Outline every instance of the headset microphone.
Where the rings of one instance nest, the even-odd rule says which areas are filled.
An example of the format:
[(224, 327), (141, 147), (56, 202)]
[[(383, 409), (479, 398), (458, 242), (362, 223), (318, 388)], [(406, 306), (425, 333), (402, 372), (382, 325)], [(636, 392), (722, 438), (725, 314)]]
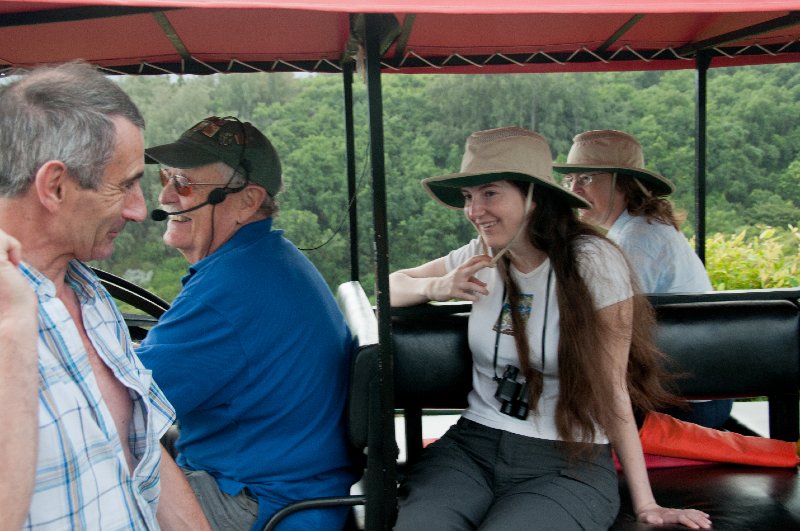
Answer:
[[(193, 211), (207, 205), (216, 205), (223, 202), (228, 194), (238, 192), (244, 190), (250, 181), (250, 175), (252, 171), (252, 162), (245, 156), (247, 144), (247, 131), (244, 124), (236, 117), (231, 116), (222, 119), (223, 122), (229, 119), (233, 120), (238, 123), (241, 130), (241, 147), (238, 164), (234, 168), (234, 174), (225, 186), (216, 188), (211, 191), (205, 201), (191, 208), (185, 210), (170, 212), (160, 209), (155, 209), (151, 211), (150, 216), (153, 221), (164, 221), (170, 216), (179, 215)], [(235, 171), (240, 167), (245, 173), (245, 183), (237, 187), (232, 187), (228, 186), (235, 176)], [(218, 140), (221, 145), (227, 146), (231, 137), (224, 137), (221, 134)], [(224, 124), (218, 124), (218, 127), (211, 133), (205, 136), (213, 137), (216, 133)], [(205, 124), (210, 120), (220, 120), (214, 116), (200, 123)], [(233, 141), (239, 144), (239, 139), (234, 137)], [(213, 238), (213, 224), (212, 226), (212, 240)], [(191, 130), (195, 131), (197, 126)]]
[(215, 205), (224, 201), (227, 195), (241, 190), (241, 188), (224, 188), (220, 187), (211, 191), (205, 201), (188, 209), (179, 211), (170, 212), (160, 209), (155, 209), (151, 211), (151, 219), (155, 221), (164, 221), (170, 216), (179, 215), (193, 211), (207, 205)]

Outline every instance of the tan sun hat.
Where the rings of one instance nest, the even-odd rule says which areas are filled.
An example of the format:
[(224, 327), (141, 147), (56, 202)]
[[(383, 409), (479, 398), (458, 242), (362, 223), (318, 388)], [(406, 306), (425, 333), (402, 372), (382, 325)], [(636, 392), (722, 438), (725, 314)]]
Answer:
[(575, 136), (565, 164), (554, 164), (553, 169), (560, 173), (570, 173), (600, 171), (625, 175), (637, 178), (657, 195), (662, 196), (671, 194), (675, 188), (672, 182), (660, 175), (645, 168), (643, 150), (636, 138), (623, 132), (612, 130), (594, 130), (581, 133)]
[(518, 127), (506, 127), (472, 133), (467, 140), (460, 172), (441, 176), (430, 177), (422, 180), (423, 187), (435, 200), (448, 207), (459, 209), (464, 208), (464, 198), (461, 191), (463, 187), (474, 186), (502, 180), (529, 182), (555, 190), (567, 199), (572, 206), (582, 208), (591, 208), (588, 202), (557, 184), (552, 175), (552, 155), (547, 140), (537, 133)]

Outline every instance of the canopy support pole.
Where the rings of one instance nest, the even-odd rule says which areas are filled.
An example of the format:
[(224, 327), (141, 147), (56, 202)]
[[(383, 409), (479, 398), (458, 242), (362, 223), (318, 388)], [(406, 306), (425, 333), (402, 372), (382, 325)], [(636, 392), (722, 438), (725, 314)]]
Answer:
[(702, 262), (705, 263), (706, 217), (706, 180), (707, 130), (707, 74), (711, 59), (709, 51), (699, 51), (696, 57), (696, 96), (695, 119), (695, 241), (695, 249)]
[(379, 364), (380, 397), (382, 437), (378, 448), (370, 448), (370, 452), (378, 450), (382, 459), (382, 504), (372, 504), (368, 499), (366, 528), (372, 530), (389, 530), (393, 527), (396, 514), (397, 484), (396, 464), (397, 454), (394, 425), (394, 372), (388, 274), (388, 261), (389, 257), (387, 207), (384, 156), (384, 135), (380, 69), (381, 37), (381, 15), (367, 14), (365, 18), (365, 34), (366, 70), (373, 193), (375, 274), (380, 359)]
[(360, 281), (358, 245), (358, 218), (356, 169), (353, 108), (353, 94), (352, 90), (354, 61), (347, 61), (342, 64), (345, 131), (346, 165), (348, 189), (349, 231), (350, 255), (350, 281)]

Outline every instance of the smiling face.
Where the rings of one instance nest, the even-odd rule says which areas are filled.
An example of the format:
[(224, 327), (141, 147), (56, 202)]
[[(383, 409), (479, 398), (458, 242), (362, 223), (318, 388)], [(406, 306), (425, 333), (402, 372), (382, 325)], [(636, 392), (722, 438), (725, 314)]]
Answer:
[[(237, 212), (241, 192), (226, 195), (225, 200), (215, 205), (206, 205), (188, 213), (169, 217), (163, 239), (166, 244), (177, 249), (192, 264), (197, 262), (217, 249), (235, 233), (238, 227)], [(209, 193), (216, 188), (224, 187), (231, 177), (233, 170), (222, 162), (185, 169), (164, 168), (166, 176), (183, 175), (191, 184), (191, 192), (187, 195), (179, 194), (172, 179), (168, 179), (159, 196), (159, 201), (163, 209), (169, 212), (184, 210), (194, 207), (208, 200)]]
[(510, 182), (505, 180), (476, 186), (461, 188), (465, 200), (464, 213), (467, 218), (477, 230), (487, 245), (494, 249), (501, 249), (509, 243), (525, 220), (525, 197), (519, 188)]
[(140, 222), (145, 218), (147, 211), (140, 183), (144, 169), (144, 144), (142, 131), (126, 118), (117, 117), (112, 120), (115, 124), (116, 136), (115, 148), (111, 159), (105, 168), (98, 189), (82, 189), (74, 179), (64, 184), (72, 188), (74, 201), (69, 229), (72, 240), (72, 249), (70, 254), (81, 260), (101, 260), (109, 257), (113, 250), (114, 240), (124, 228), (128, 221)]

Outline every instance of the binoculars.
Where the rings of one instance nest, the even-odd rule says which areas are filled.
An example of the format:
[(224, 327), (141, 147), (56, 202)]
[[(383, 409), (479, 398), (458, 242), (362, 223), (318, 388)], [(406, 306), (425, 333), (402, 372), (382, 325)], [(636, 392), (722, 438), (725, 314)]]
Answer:
[(518, 368), (508, 363), (505, 368), (502, 378), (495, 378), (498, 383), (495, 396), (500, 402), (500, 412), (523, 421), (527, 418), (529, 411), (529, 403), (528, 386), (527, 382), (520, 383), (515, 380), (520, 372)]

